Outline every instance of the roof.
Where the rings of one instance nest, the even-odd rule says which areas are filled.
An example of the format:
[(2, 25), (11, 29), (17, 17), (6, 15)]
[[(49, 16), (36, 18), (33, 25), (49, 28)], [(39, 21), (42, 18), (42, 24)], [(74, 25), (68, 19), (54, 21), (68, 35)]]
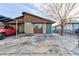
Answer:
[(11, 18), (0, 15), (0, 22), (7, 22), (13, 20)]
[(26, 12), (22, 12), (23, 14), (27, 14), (32, 16), (44, 19), (48, 20), (50, 20), (43, 17), (39, 16)]
[[(55, 21), (50, 20), (43, 17), (37, 16), (33, 14), (26, 12), (22, 12), (22, 14), (25, 14), (30, 15), (36, 17), (40, 19), (40, 21), (36, 20), (38, 19), (34, 20), (32, 20), (30, 21), (34, 23), (37, 22), (44, 22), (55, 23)], [(24, 15), (21, 16), (14, 18), (17, 19), (24, 17)]]

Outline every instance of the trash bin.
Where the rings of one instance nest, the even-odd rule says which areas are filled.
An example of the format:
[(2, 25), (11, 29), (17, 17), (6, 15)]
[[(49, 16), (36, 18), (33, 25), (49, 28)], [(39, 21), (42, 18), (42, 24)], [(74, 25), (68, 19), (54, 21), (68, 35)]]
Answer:
[(4, 33), (0, 33), (0, 40), (4, 39), (5, 37)]

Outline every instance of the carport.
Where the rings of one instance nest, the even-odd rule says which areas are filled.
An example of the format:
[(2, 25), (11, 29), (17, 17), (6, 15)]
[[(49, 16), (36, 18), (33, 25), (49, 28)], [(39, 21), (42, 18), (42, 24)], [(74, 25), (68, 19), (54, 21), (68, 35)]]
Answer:
[[(0, 22), (5, 23), (7, 25), (9, 23), (6, 23), (14, 20), (15, 19), (11, 19), (11, 18), (0, 15)], [(16, 29), (17, 29), (18, 25), (17, 24), (17, 19), (16, 21)], [(17, 36), (17, 32), (18, 34), (17, 30), (16, 31), (16, 38)]]

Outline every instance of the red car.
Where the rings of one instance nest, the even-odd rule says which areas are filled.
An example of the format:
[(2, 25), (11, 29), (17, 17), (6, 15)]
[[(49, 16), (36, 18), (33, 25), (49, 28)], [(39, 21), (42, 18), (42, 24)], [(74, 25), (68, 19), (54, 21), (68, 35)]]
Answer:
[(1, 26), (0, 29), (0, 37), (5, 37), (3, 36), (9, 35), (16, 34), (16, 29), (13, 28), (8, 26)]

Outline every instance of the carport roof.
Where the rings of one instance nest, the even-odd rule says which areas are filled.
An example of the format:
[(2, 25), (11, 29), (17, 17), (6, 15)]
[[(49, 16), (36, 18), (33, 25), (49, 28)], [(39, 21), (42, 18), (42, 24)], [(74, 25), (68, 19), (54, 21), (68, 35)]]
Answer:
[(8, 22), (12, 20), (11, 18), (0, 15), (0, 22)]

